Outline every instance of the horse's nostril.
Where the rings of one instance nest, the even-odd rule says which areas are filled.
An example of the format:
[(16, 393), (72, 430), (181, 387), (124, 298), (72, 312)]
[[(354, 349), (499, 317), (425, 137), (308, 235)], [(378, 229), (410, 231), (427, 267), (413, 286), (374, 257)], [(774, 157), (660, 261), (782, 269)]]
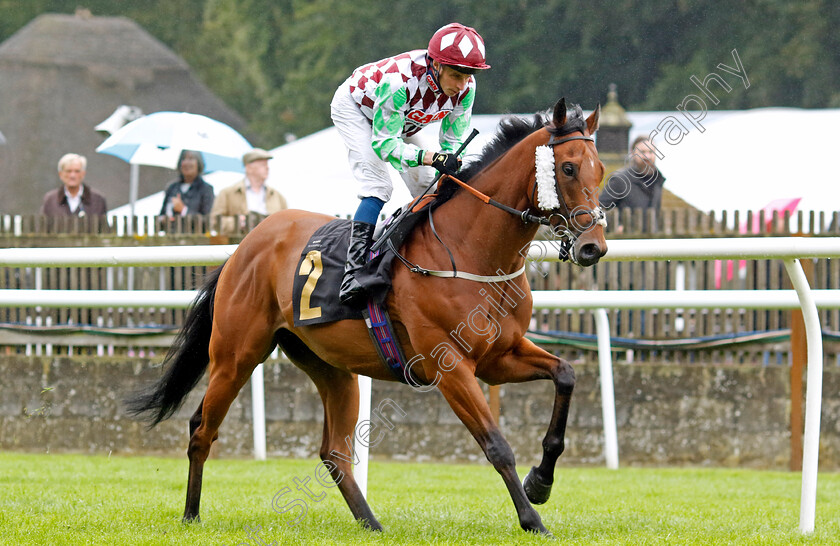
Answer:
[(580, 248), (578, 255), (578, 260), (581, 265), (591, 265), (597, 262), (603, 254), (599, 246), (593, 243), (587, 243)]

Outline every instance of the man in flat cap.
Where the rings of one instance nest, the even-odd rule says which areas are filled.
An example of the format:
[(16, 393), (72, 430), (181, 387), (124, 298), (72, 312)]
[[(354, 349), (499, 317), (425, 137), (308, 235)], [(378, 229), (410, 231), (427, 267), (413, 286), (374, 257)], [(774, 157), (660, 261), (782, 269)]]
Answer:
[(269, 173), (269, 166), (268, 162), (273, 156), (264, 149), (256, 148), (244, 154), (242, 160), (245, 167), (245, 178), (233, 185), (222, 190), (216, 198), (211, 211), (211, 217), (223, 216), (221, 228), (222, 233), (230, 234), (235, 231), (234, 217), (238, 218), (240, 230), (245, 227), (247, 215), (253, 213), (268, 215), (287, 208), (287, 203), (284, 197), (275, 189), (265, 184)]

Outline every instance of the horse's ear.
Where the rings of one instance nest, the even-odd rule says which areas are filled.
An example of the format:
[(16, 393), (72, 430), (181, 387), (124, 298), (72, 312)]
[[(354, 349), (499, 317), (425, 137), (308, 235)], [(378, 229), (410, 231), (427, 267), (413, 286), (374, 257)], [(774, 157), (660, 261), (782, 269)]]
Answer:
[(553, 123), (554, 127), (562, 127), (566, 122), (567, 112), (565, 98), (561, 98), (556, 104), (554, 108), (553, 117)]
[(586, 120), (587, 128), (589, 135), (595, 134), (599, 127), (600, 103), (596, 108), (590, 115)]

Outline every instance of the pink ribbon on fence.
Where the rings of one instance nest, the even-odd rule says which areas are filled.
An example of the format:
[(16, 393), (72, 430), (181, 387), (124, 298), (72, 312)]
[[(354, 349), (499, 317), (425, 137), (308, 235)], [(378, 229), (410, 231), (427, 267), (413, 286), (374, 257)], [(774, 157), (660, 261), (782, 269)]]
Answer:
[[(778, 221), (783, 221), (786, 213), (793, 214), (802, 198), (789, 198), (775, 199), (762, 208), (765, 222), (764, 231), (770, 232), (774, 212), (777, 213)], [(752, 222), (750, 226), (747, 225), (747, 221), (742, 222), (739, 227), (740, 234), (757, 234), (761, 233), (760, 216), (760, 212), (757, 212), (752, 215)], [(714, 264), (715, 288), (721, 289), (723, 268), (721, 260), (716, 260)], [(732, 281), (735, 275), (733, 260), (726, 260), (726, 281)], [(746, 268), (746, 260), (740, 260), (738, 266), (739, 271)]]

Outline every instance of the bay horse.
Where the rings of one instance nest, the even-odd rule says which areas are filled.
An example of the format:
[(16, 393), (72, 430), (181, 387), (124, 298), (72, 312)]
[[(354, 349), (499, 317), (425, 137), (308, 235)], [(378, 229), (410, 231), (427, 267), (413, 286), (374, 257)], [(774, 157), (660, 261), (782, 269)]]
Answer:
[[(451, 180), (441, 181), (434, 214), (410, 232), (399, 251), (408, 262), (438, 269), (454, 265), (474, 278), (444, 278), (418, 274), (395, 263), (391, 289), (385, 302), (406, 357), (417, 363), (411, 370), (421, 382), (434, 383), (505, 482), (523, 530), (549, 534), (531, 503), (542, 504), (547, 500), (553, 483), (555, 463), (564, 449), (564, 435), (575, 378), (571, 364), (538, 347), (525, 337), (532, 313), (532, 298), (525, 270), (527, 248), (542, 224), (562, 235), (573, 262), (583, 266), (594, 265), (607, 251), (597, 193), (604, 171), (592, 137), (598, 126), (599, 108), (586, 118), (577, 104), (569, 112), (562, 98), (549, 115), (503, 120), (500, 134), (458, 175), (470, 183), (463, 188)], [(297, 210), (285, 210), (268, 217), (246, 236), (226, 263), (209, 276), (166, 358), (162, 378), (127, 401), (130, 413), (148, 416), (152, 426), (174, 414), (209, 367), (209, 383), (201, 403), (189, 421), (189, 470), (184, 521), (198, 520), (203, 468), (226, 412), (258, 363), (265, 361), (276, 345), (315, 383), (323, 403), (325, 420), (320, 455), (356, 520), (371, 530), (383, 530), (353, 477), (350, 460), (334, 456), (354, 434), (359, 405), (358, 374), (392, 382), (396, 379), (380, 360), (361, 319), (295, 327), (293, 317), (292, 287), (301, 253), (313, 233), (335, 217)], [(477, 379), (493, 385), (542, 379), (554, 382), (555, 400), (540, 462), (520, 484), (512, 450), (495, 422)], [(490, 340), (485, 329), (458, 327), (478, 309), (483, 321), (499, 326)], [(456, 335), (446, 359), (422, 358)], [(485, 289), (492, 285), (499, 299), (491, 301)], [(505, 310), (503, 301), (520, 303)]]

